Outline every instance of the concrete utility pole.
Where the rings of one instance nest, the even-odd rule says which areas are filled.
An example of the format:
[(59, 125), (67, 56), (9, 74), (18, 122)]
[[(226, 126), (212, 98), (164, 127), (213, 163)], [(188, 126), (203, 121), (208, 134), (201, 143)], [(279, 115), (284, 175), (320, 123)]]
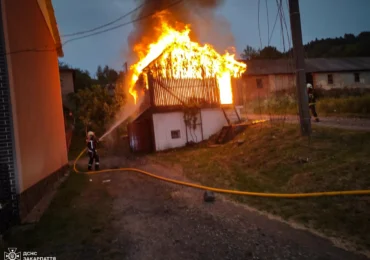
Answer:
[(304, 67), (305, 67), (304, 56), (304, 52), (302, 40), (301, 22), (300, 18), (299, 5), (299, 0), (289, 0), (289, 4), (290, 20), (292, 37), (294, 56), (295, 60), (296, 74), (296, 83), (298, 99), (301, 133), (304, 136), (309, 136), (311, 133), (311, 123), (308, 102), (308, 97), (306, 85), (306, 79)]

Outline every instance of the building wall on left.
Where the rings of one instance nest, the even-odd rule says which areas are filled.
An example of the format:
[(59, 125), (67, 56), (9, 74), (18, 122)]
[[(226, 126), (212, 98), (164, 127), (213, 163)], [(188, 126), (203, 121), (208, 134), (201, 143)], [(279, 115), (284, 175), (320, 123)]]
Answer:
[(67, 154), (60, 82), (57, 52), (55, 48), (55, 43), (42, 12), (36, 0), (2, 0), (2, 16), (6, 49), (10, 90), (11, 97), (17, 162), (18, 178), (17, 193), (22, 194), (61, 169), (68, 163)]

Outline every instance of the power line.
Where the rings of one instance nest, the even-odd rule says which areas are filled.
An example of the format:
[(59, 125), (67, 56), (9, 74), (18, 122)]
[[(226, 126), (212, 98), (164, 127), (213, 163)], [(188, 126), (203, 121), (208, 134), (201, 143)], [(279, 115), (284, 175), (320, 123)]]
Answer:
[[(270, 31), (269, 15), (267, 0), (265, 0), (266, 8), (267, 18), (267, 22), (268, 32), (267, 39), (269, 39)], [(269, 47), (269, 43), (268, 41), (268, 45)]]
[(262, 41), (261, 37), (260, 22), (260, 0), (258, 0), (258, 27), (259, 35), (260, 45), (260, 49), (262, 49)]
[(63, 35), (60, 37), (69, 37), (84, 34), (92, 32), (103, 28), (111, 25), (125, 18), (131, 14), (135, 13), (137, 11), (145, 5), (145, 1), (144, 3), (140, 5), (134, 9), (127, 13), (110, 22), (94, 28), (87, 30), (77, 32)]
[[(171, 4), (162, 10), (153, 12), (147, 15), (142, 16), (129, 22), (124, 23), (107, 29), (102, 31), (97, 32), (83, 36), (70, 39), (63, 43), (62, 46), (65, 46), (67, 43), (81, 39), (87, 38), (96, 35), (111, 31), (112, 30), (117, 29), (124, 26), (143, 20), (151, 16), (152, 16), (158, 12), (164, 11), (182, 2), (184, 0), (179, 0)], [(27, 52), (45, 52), (54, 51), (58, 49), (54, 47), (52, 48), (32, 48), (26, 49), (7, 52), (2, 54), (3, 55), (9, 55)]]
[[(286, 51), (285, 46), (284, 28), (283, 23), (283, 19), (282, 4), (282, 0), (280, 0), (280, 5), (277, 6), (280, 6), (279, 11), (280, 21), (281, 33), (282, 37), (283, 49), (284, 53)], [(277, 4), (279, 0), (276, 0)]]
[(130, 24), (143, 20), (156, 14), (156, 13), (164, 11), (182, 2), (184, 0), (179, 0), (171, 4), (162, 10), (153, 12), (147, 15), (142, 16), (129, 22), (128, 22), (114, 26), (104, 30), (93, 33), (87, 35), (74, 38), (71, 39), (64, 42), (63, 45), (63, 46), (70, 42), (86, 38), (97, 35), (114, 30)]
[[(287, 38), (288, 42), (289, 48), (291, 47), (291, 43), (290, 39), (289, 32), (287, 25), (285, 14), (282, 3), (282, 0), (280, 0), (280, 4), (281, 14), (283, 18), (283, 21), (286, 31)], [(287, 4), (287, 1), (286, 2)]]
[(268, 44), (269, 46), (271, 41), (276, 25), (279, 15), (279, 5), (277, 11), (274, 24), (270, 35), (268, 39)]

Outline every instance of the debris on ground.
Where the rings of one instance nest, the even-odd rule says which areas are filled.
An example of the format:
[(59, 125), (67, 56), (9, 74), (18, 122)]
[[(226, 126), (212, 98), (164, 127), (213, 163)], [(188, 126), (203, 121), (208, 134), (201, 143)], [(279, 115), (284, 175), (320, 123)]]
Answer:
[(102, 183), (108, 183), (112, 180), (108, 179), (107, 180), (103, 180)]
[(215, 196), (213, 192), (211, 191), (205, 191), (204, 194), (204, 201), (207, 202), (214, 202), (215, 200)]

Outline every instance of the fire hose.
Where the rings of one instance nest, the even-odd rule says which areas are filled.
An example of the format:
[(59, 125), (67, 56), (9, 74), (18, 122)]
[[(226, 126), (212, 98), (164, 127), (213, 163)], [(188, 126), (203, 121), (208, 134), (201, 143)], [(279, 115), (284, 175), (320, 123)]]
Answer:
[(370, 195), (370, 190), (359, 190), (337, 191), (318, 192), (304, 193), (271, 193), (255, 192), (234, 190), (224, 189), (206, 186), (178, 180), (173, 179), (164, 177), (145, 171), (135, 168), (124, 168), (106, 169), (95, 171), (79, 171), (77, 168), (77, 163), (86, 150), (86, 147), (76, 158), (74, 162), (73, 169), (76, 173), (87, 174), (94, 174), (108, 172), (123, 171), (127, 171), (139, 173), (152, 178), (162, 181), (170, 183), (189, 187), (197, 189), (219, 193), (238, 195), (258, 197), (281, 198), (288, 198), (292, 199), (312, 197), (334, 196), (363, 195)]

